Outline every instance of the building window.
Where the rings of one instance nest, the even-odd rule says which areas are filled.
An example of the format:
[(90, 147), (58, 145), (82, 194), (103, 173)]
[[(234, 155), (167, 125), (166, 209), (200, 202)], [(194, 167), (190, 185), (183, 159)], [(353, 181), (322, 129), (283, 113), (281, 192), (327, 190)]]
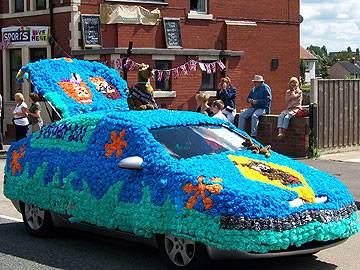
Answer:
[(47, 49), (45, 48), (31, 48), (30, 51), (30, 62), (35, 62), (43, 59), (47, 59)]
[[(160, 81), (156, 80), (156, 84), (155, 86), (156, 90), (166, 91), (170, 91), (170, 78), (167, 80), (164, 79), (164, 76), (163, 79)], [(171, 69), (171, 61), (163, 60), (157, 60), (159, 61), (155, 61), (155, 63), (156, 69), (161, 70), (167, 70)]]
[(46, 0), (36, 0), (36, 10), (42, 10), (46, 9)]
[(216, 78), (216, 72), (214, 73), (210, 73), (210, 74), (205, 71), (203, 71), (202, 74), (202, 82), (200, 90), (203, 91), (213, 91), (217, 88), (215, 88)]
[(17, 73), (20, 69), (22, 66), (22, 62), (21, 49), (11, 49), (10, 52), (10, 100), (14, 100), (14, 97), (15, 93), (20, 92), (22, 91), (21, 84), (16, 81), (16, 77)]
[(15, 12), (24, 12), (24, 0), (15, 0)]
[[(31, 48), (30, 51), (30, 61), (31, 63), (34, 62), (44, 59), (47, 59), (47, 49), (45, 48)], [(34, 87), (31, 83), (31, 92), (35, 91), (34, 90)]]
[(207, 13), (207, 0), (191, 0), (190, 3), (190, 10), (194, 12), (201, 13)]

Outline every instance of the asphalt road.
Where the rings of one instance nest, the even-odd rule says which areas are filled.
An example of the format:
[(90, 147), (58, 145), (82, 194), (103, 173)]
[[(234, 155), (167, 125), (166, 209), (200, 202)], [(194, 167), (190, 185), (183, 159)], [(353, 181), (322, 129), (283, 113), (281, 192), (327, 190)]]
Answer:
[[(39, 239), (27, 235), (22, 222), (9, 220), (13, 218), (20, 218), (19, 214), (15, 211), (8, 200), (2, 196), (2, 179), (0, 179), (0, 270), (67, 269), (104, 269), (108, 270), (115, 269), (167, 269), (158, 250), (152, 247), (108, 238), (71, 230), (61, 230), (53, 239)], [(356, 270), (360, 269), (360, 233), (341, 245), (321, 252), (313, 256), (284, 258), (267, 260), (249, 261), (212, 262), (208, 269), (235, 269), (298, 270), (323, 270), (327, 269)], [(340, 162), (306, 161), (310, 165), (337, 175), (349, 186), (352, 192), (359, 200), (360, 182), (358, 178), (360, 171), (358, 164), (345, 164)], [(2, 218), (9, 215), (10, 219)]]
[[(300, 161), (315, 168), (326, 172), (333, 175), (342, 181), (350, 190), (354, 197), (356, 201), (360, 202), (360, 163), (352, 162), (347, 162), (327, 160), (311, 160), (309, 159)], [(360, 270), (360, 265), (359, 268)]]

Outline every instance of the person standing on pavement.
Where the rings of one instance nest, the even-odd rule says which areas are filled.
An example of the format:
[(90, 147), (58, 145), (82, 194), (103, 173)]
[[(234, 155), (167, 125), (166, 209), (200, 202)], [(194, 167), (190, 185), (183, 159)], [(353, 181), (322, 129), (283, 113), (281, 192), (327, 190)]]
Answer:
[(28, 111), (28, 115), (29, 123), (30, 123), (31, 133), (37, 132), (38, 131), (42, 128), (43, 124), (43, 121), (41, 117), (41, 106), (39, 102), (39, 97), (38, 95), (34, 93), (30, 93), (29, 96), (31, 103), (31, 105)]
[(16, 141), (18, 141), (26, 137), (26, 136), (28, 129), (29, 122), (27, 117), (28, 115), (28, 111), (26, 103), (25, 103), (23, 94), (19, 93), (15, 93), (15, 99), (16, 105), (12, 112), (13, 116), (13, 122), (15, 126), (16, 136)]
[(232, 123), (234, 122), (234, 120), (236, 113), (236, 98), (237, 90), (231, 83), (231, 81), (229, 77), (224, 77), (219, 84), (217, 92), (217, 100), (221, 100), (224, 104), (224, 108), (221, 112), (226, 116), (228, 121)]
[(246, 110), (239, 115), (239, 127), (241, 130), (245, 130), (246, 122), (247, 118), (251, 118), (251, 136), (256, 138), (258, 129), (259, 119), (260, 115), (269, 114), (271, 109), (272, 96), (272, 92), (270, 87), (265, 83), (263, 77), (260, 75), (255, 75), (253, 80), (254, 86), (250, 92), (248, 96), (247, 101), (252, 106)]
[[(3, 132), (2, 127), (2, 123), (1, 121), (0, 140), (0, 150), (3, 150), (3, 138), (2, 134)], [(2, 96), (0, 93), (0, 118), (2, 122), (3, 118), (1, 117), (3, 117), (2, 112), (3, 107), (2, 103), (3, 104)]]

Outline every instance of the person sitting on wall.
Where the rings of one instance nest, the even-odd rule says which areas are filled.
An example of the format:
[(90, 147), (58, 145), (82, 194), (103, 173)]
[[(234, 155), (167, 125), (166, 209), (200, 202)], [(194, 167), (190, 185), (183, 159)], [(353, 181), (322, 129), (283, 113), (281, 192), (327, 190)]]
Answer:
[(129, 89), (129, 95), (127, 100), (130, 110), (153, 110), (158, 108), (153, 95), (154, 90), (150, 83), (150, 79), (153, 75), (153, 71), (149, 65), (142, 63), (138, 68), (138, 81), (133, 88)]
[(197, 108), (196, 112), (201, 113), (202, 113), (211, 117), (214, 115), (214, 114), (211, 109), (209, 105), (208, 106), (208, 101), (210, 97), (209, 94), (205, 93), (198, 93), (195, 97), (196, 102), (198, 107)]
[(302, 99), (303, 95), (302, 92), (299, 87), (299, 81), (296, 77), (292, 77), (290, 80), (289, 85), (289, 90), (286, 91), (285, 98), (287, 105), (287, 109), (281, 112), (281, 113), (278, 118), (278, 138), (282, 138), (286, 135), (286, 131), (288, 127), (289, 123), (289, 122), (296, 114), (301, 108)]
[(224, 77), (219, 84), (217, 92), (217, 99), (222, 101), (224, 104), (224, 108), (221, 112), (226, 116), (228, 121), (232, 123), (234, 122), (234, 120), (236, 113), (236, 98), (237, 90), (231, 83), (231, 81), (229, 77)]
[(211, 107), (213, 114), (214, 112), (213, 118), (215, 118), (223, 120), (228, 121), (228, 118), (224, 115), (223, 111), (225, 106), (223, 101), (221, 100), (214, 100)]
[(271, 109), (272, 93), (271, 89), (264, 81), (263, 77), (259, 75), (255, 75), (253, 80), (254, 86), (248, 95), (247, 102), (251, 104), (251, 108), (247, 109), (239, 115), (239, 127), (241, 130), (245, 130), (246, 120), (251, 117), (251, 136), (256, 138), (258, 127), (259, 121), (259, 117), (265, 114), (269, 114)]

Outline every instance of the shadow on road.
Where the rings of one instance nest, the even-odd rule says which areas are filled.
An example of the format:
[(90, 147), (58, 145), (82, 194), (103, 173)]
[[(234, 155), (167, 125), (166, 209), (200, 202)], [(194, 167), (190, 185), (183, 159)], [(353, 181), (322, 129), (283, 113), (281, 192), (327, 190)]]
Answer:
[[(50, 239), (40, 239), (29, 236), (25, 231), (22, 223), (6, 223), (0, 225), (0, 253), (6, 254), (12, 256), (10, 260), (14, 261), (14, 269), (17, 269), (16, 264), (17, 258), (34, 262), (49, 267), (44, 269), (58, 268), (63, 269), (104, 269), (108, 270), (115, 269), (119, 269), (123, 270), (130, 269), (167, 269), (158, 250), (152, 247), (108, 238), (71, 230), (65, 230), (60, 232), (58, 237)], [(298, 257), (249, 261), (222, 261), (212, 262), (208, 269), (248, 269), (255, 270), (259, 269), (276, 270), (289, 269), (293, 270), (324, 269), (328, 270), (337, 269), (336, 265), (331, 264), (317, 260), (317, 256), (306, 256), (304, 257)]]

